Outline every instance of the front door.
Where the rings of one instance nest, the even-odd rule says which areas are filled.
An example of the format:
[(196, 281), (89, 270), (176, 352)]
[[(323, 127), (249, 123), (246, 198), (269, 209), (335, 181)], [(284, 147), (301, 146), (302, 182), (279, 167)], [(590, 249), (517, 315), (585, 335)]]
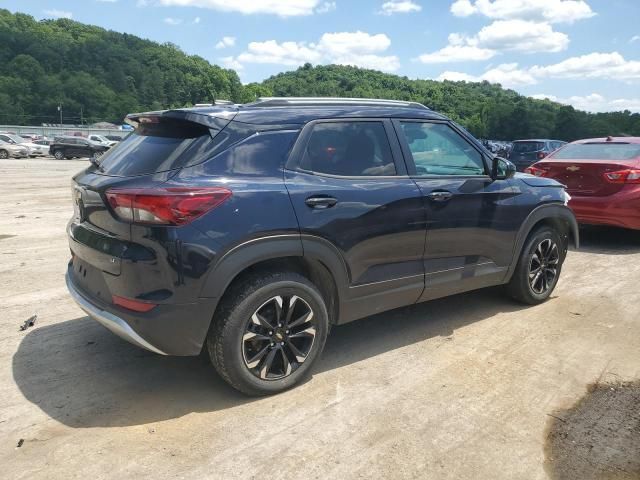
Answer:
[(393, 127), (388, 120), (317, 121), (305, 126), (285, 173), (286, 184), (298, 219), (303, 238), (308, 236), (328, 240), (337, 250), (348, 270), (349, 287), (347, 292), (342, 292), (341, 320), (346, 321), (415, 302), (421, 296), (424, 286), (424, 269), (422, 260), (425, 236), (425, 215), (421, 193), (415, 182), (408, 177)]
[(488, 158), (466, 138), (464, 133), (446, 121), (394, 121), (410, 174), (420, 188), (426, 210), (427, 228), (424, 262), (425, 270), (425, 290), (420, 300), (426, 300), (485, 286), (502, 283), (511, 261), (517, 228), (513, 213), (515, 206), (513, 189), (510, 180), (493, 180), (489, 175)]

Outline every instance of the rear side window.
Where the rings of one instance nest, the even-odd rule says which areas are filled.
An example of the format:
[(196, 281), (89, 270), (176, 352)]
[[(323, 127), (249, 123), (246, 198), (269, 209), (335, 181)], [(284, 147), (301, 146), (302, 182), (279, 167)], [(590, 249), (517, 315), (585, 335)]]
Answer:
[(351, 122), (341, 122), (319, 123), (314, 125), (300, 165), (301, 169), (318, 173), (342, 176), (382, 176), (395, 175), (396, 171), (389, 143), (383, 122), (372, 122), (355, 121)]
[(543, 142), (514, 142), (513, 145), (512, 152), (517, 153), (528, 153), (540, 151), (544, 149), (545, 145)]
[(551, 158), (557, 159), (576, 160), (632, 160), (640, 157), (640, 144), (614, 143), (598, 143), (570, 144), (565, 146), (564, 148), (553, 154)]
[(143, 123), (123, 141), (109, 150), (101, 157), (100, 170), (108, 175), (125, 176), (147, 174), (165, 171), (199, 163), (210, 157), (216, 145), (212, 140), (212, 134), (207, 127), (191, 122), (172, 119), (160, 119), (155, 123)]

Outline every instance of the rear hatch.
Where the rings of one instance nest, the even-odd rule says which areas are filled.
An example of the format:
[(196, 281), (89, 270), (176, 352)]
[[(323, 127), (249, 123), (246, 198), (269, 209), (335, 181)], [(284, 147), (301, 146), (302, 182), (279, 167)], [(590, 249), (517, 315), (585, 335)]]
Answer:
[(225, 147), (224, 135), (218, 135), (234, 116), (235, 112), (227, 110), (220, 113), (196, 113), (186, 110), (133, 115), (127, 119), (136, 128), (128, 137), (107, 152), (94, 164), (74, 177), (72, 181), (72, 195), (74, 214), (68, 226), (69, 241), (72, 252), (73, 276), (75, 284), (99, 298), (108, 293), (105, 276), (120, 276), (123, 258), (134, 255), (145, 257), (145, 249), (132, 238), (132, 224), (117, 217), (105, 194), (111, 189), (149, 189), (163, 184), (184, 167), (195, 165), (209, 159), (221, 148)]
[(520, 171), (525, 167), (530, 165), (544, 158), (547, 152), (546, 151), (545, 142), (539, 141), (517, 141), (513, 143), (511, 152), (509, 154), (509, 160), (515, 164)]
[(625, 185), (625, 173), (638, 168), (640, 161), (640, 144), (636, 144), (617, 142), (593, 142), (587, 143), (570, 144), (559, 150), (543, 161), (533, 166), (542, 170), (539, 174), (556, 180), (566, 185), (568, 193), (574, 196), (608, 196), (621, 190)]

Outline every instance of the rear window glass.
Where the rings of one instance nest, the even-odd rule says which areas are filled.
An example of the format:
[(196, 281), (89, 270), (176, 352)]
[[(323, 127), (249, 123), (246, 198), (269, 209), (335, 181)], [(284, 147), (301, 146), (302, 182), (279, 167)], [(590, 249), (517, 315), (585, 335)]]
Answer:
[(552, 155), (553, 158), (560, 159), (601, 160), (631, 160), (640, 157), (640, 144), (610, 143), (587, 143), (585, 144), (571, 144), (566, 146)]
[(216, 144), (212, 139), (212, 134), (208, 127), (190, 122), (171, 119), (163, 119), (158, 123), (150, 123), (140, 124), (136, 130), (120, 143), (109, 150), (101, 157), (100, 166), (101, 172), (111, 175), (122, 176), (139, 175), (165, 171), (199, 163), (207, 159), (215, 149)]
[(544, 142), (514, 142), (513, 145), (512, 152), (517, 153), (523, 153), (536, 152), (544, 149)]

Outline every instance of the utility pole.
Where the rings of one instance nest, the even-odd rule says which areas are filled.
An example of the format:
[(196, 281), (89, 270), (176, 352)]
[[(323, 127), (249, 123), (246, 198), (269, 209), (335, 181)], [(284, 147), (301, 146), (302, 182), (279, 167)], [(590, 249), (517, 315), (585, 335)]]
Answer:
[(60, 114), (60, 125), (62, 128), (63, 119), (63, 115), (62, 106), (61, 102), (57, 107)]
[(85, 125), (84, 124), (83, 119), (83, 106), (81, 106), (80, 109), (80, 114), (81, 126)]

